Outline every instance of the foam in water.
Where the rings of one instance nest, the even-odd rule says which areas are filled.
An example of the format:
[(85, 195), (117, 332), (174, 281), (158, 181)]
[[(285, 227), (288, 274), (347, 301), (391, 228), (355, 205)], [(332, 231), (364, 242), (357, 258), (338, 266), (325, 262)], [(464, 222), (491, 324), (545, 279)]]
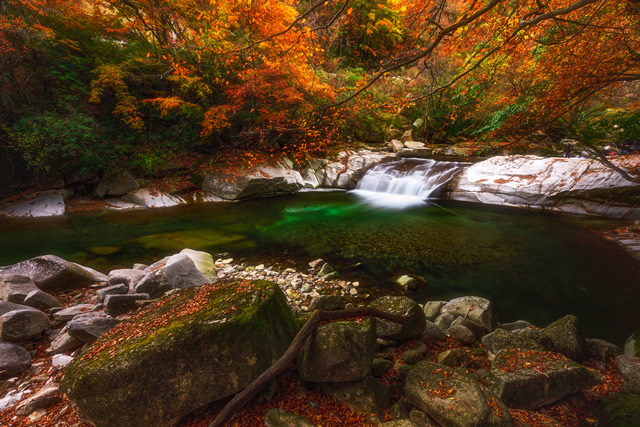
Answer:
[(400, 159), (395, 161), (379, 164), (370, 169), (359, 182), (353, 193), (363, 198), (366, 202), (376, 206), (399, 209), (425, 204), (428, 199), (432, 197), (437, 190), (441, 188), (466, 166), (464, 163), (452, 162), (440, 162), (428, 159)]

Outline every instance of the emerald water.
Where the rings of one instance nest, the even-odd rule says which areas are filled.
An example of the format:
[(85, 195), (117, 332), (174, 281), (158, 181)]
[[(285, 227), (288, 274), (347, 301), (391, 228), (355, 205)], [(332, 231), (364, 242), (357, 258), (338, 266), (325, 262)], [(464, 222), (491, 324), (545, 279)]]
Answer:
[(275, 258), (305, 262), (321, 257), (345, 269), (344, 275), (362, 283), (366, 292), (376, 294), (396, 292), (390, 285), (395, 274), (419, 274), (427, 280), (428, 287), (416, 296), (420, 299), (446, 299), (463, 295), (477, 295), (491, 298), (502, 322), (524, 319), (542, 326), (568, 313), (578, 315), (587, 336), (609, 339), (619, 344), (640, 326), (640, 265), (615, 245), (600, 237), (594, 230), (616, 226), (617, 222), (534, 213), (521, 210), (492, 209), (443, 201), (396, 211), (363, 204), (356, 195), (339, 192), (313, 192), (295, 196), (233, 203), (199, 205), (166, 209), (76, 214), (53, 220), (4, 220), (0, 225), (0, 264), (5, 265), (43, 254), (54, 254), (107, 272), (114, 268), (130, 267), (135, 262), (148, 263), (187, 247), (215, 253), (227, 252), (236, 257)]

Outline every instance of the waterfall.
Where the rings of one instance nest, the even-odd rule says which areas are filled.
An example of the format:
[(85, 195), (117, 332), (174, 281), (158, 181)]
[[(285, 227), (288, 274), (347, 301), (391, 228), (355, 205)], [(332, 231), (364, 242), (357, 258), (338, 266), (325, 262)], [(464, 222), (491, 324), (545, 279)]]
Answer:
[(468, 164), (457, 162), (443, 162), (427, 159), (415, 159), (407, 158), (379, 164), (368, 170), (357, 186), (353, 193), (363, 197), (366, 201), (375, 205), (396, 208), (402, 208), (422, 204), (431, 197)]

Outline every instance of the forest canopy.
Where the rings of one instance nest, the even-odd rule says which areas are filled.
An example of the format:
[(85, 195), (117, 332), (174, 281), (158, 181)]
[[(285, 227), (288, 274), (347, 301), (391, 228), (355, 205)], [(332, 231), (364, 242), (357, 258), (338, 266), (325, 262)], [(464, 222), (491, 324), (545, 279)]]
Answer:
[(7, 149), (17, 152), (32, 169), (100, 170), (115, 165), (128, 165), (151, 175), (159, 165), (185, 155), (222, 156), (231, 149), (249, 166), (269, 156), (281, 153), (300, 160), (352, 142), (383, 142), (390, 125), (398, 129), (419, 119), (418, 133), (423, 140), (436, 145), (466, 140), (481, 141), (489, 149), (497, 142), (519, 144), (536, 139), (555, 144), (570, 139), (592, 149), (640, 138), (640, 2), (636, 0), (306, 0), (13, 0), (0, 4), (0, 142)]

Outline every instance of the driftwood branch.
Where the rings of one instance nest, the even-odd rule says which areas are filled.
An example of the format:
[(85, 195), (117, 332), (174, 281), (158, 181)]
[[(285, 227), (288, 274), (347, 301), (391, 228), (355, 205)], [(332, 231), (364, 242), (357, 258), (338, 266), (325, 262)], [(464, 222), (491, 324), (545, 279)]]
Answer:
[(287, 350), (271, 367), (266, 370), (252, 382), (243, 390), (236, 395), (231, 401), (227, 403), (223, 409), (208, 427), (221, 427), (235, 413), (247, 403), (274, 378), (286, 370), (288, 366), (292, 364), (307, 340), (321, 323), (326, 321), (347, 320), (365, 317), (374, 317), (398, 323), (405, 324), (410, 318), (387, 313), (371, 308), (366, 307), (353, 310), (325, 311), (316, 310), (295, 337)]

